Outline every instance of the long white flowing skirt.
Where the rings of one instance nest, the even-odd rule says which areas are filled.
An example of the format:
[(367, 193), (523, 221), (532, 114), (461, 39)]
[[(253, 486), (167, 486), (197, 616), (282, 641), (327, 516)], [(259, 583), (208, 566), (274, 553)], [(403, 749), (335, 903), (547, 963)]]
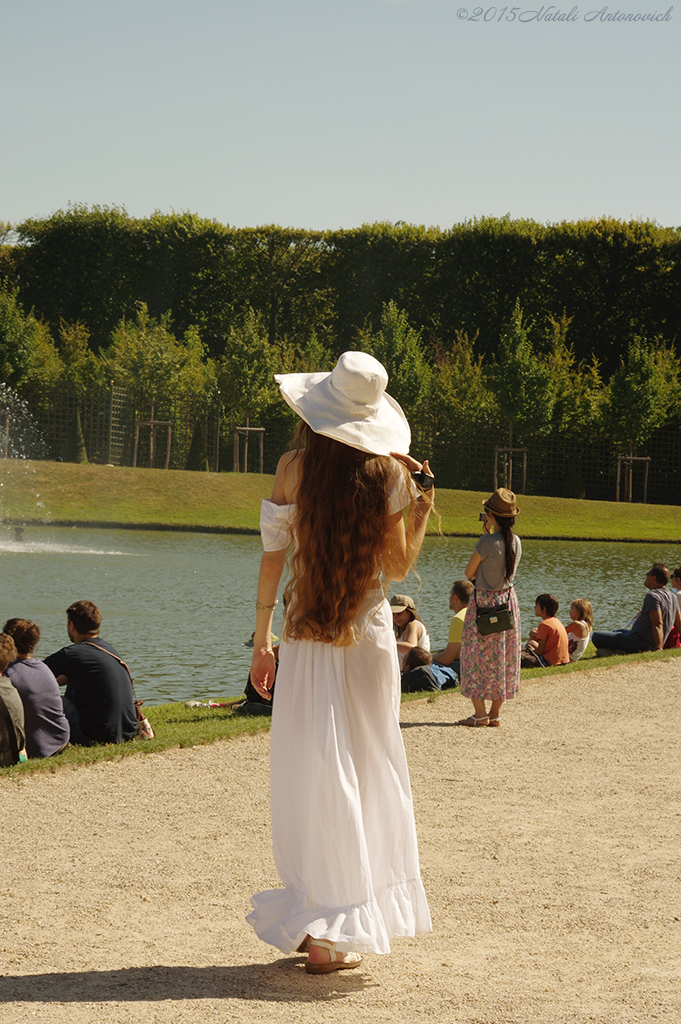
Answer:
[(304, 641), (281, 644), (272, 720), (271, 745), (271, 804), (274, 859), (285, 888), (261, 892), (251, 898), (254, 910), (247, 919), (261, 939), (285, 952), (293, 952), (307, 934), (334, 942), (340, 951), (389, 953), (391, 936), (411, 936), (431, 930), (430, 914), (420, 876), (412, 799), (405, 753), (399, 723), (400, 689), (398, 659), (389, 605), (380, 590), (369, 594), (359, 621), (360, 641), (351, 647)]

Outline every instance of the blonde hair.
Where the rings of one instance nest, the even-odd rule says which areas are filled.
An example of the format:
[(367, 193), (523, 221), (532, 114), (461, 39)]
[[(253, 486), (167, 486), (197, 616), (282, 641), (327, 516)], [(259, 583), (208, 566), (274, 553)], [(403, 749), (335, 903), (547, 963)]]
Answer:
[(591, 603), (588, 599), (577, 599), (571, 603), (571, 608), (574, 607), (577, 611), (581, 619), (587, 623), (590, 633), (593, 628), (593, 611)]
[(296, 435), (299, 448), (304, 444), (293, 525), (295, 545), (291, 558), (291, 575), (284, 592), (287, 608), (284, 636), (286, 640), (303, 639), (348, 646), (357, 639), (356, 618), (366, 594), (380, 577), (385, 555), (390, 495), (401, 474), (406, 475), (406, 469), (390, 457), (366, 453), (314, 432), (302, 421)]

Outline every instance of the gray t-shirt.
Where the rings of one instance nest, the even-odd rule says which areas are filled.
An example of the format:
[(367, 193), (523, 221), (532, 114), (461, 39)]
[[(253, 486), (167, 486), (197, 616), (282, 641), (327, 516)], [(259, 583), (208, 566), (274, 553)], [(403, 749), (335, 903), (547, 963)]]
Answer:
[(475, 551), (479, 554), (482, 559), (477, 571), (475, 582), (476, 589), (494, 591), (503, 590), (512, 583), (522, 552), (522, 546), (519, 538), (513, 533), (513, 544), (516, 557), (513, 576), (509, 580), (505, 580), (505, 546), (503, 534), (499, 533), (482, 535), (476, 545)]
[(675, 596), (671, 591), (664, 587), (660, 587), (649, 591), (644, 600), (642, 609), (633, 624), (630, 633), (646, 642), (652, 649), (653, 645), (653, 631), (649, 611), (659, 610), (662, 617), (664, 641), (666, 641), (675, 621), (675, 617), (678, 606)]

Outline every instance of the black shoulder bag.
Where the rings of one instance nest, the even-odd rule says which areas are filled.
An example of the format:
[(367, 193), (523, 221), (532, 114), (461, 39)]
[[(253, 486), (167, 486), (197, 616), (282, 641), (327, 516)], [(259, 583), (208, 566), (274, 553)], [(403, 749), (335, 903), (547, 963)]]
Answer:
[(515, 624), (513, 614), (509, 608), (508, 601), (496, 606), (488, 608), (480, 608), (477, 604), (477, 591), (474, 589), (474, 593), (476, 608), (476, 625), (479, 633), (484, 636), (494, 633), (507, 631), (514, 628)]

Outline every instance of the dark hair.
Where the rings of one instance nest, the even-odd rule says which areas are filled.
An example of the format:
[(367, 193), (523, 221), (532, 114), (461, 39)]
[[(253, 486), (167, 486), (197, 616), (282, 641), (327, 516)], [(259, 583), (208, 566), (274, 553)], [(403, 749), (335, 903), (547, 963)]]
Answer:
[(102, 617), (100, 610), (93, 602), (85, 600), (74, 602), (66, 611), (67, 617), (78, 633), (85, 634), (98, 631), (101, 625)]
[(0, 674), (5, 671), (8, 665), (17, 659), (17, 650), (13, 638), (8, 634), (4, 632), (0, 634)]
[(668, 568), (662, 563), (654, 563), (649, 574), (655, 578), (660, 585), (666, 586), (670, 578), (670, 573)]
[(403, 671), (407, 671), (420, 666), (432, 664), (432, 655), (426, 649), (416, 646), (410, 649), (406, 654), (403, 663)]
[(544, 612), (548, 613), (549, 617), (554, 617), (559, 609), (559, 600), (550, 594), (540, 594), (536, 599), (536, 603)]
[(681, 578), (681, 566), (674, 569), (674, 570), (672, 574), (673, 577), (677, 578)]
[(36, 646), (40, 638), (40, 630), (37, 625), (29, 620), (24, 620), (17, 618), (12, 618), (7, 621), (3, 627), (3, 631), (14, 639), (17, 651), (21, 655), (29, 655)]
[(492, 510), (495, 521), (499, 526), (503, 536), (505, 548), (505, 580), (508, 581), (512, 578), (515, 570), (516, 560), (516, 553), (513, 541), (513, 535), (512, 528), (515, 522), (515, 517), (506, 517), (496, 516)]
[(472, 582), (468, 580), (458, 580), (453, 583), (451, 590), (454, 596), (458, 597), (461, 602), (467, 604), (474, 590), (474, 586)]

